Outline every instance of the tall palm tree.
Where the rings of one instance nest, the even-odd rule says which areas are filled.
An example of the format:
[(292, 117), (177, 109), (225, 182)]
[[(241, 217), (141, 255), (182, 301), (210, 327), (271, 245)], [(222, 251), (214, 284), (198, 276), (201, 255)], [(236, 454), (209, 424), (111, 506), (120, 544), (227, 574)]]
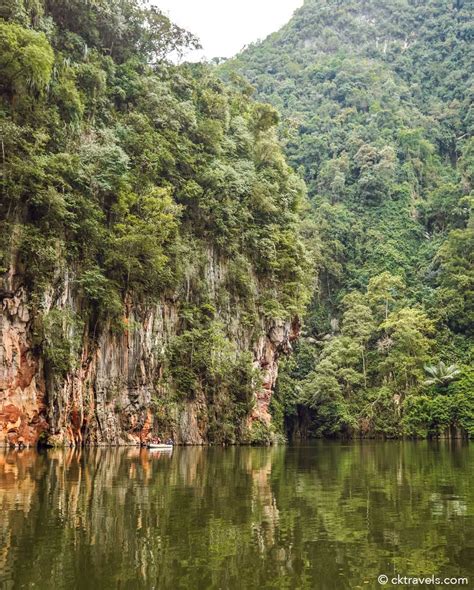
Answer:
[(424, 381), (424, 385), (446, 385), (455, 379), (459, 376), (461, 372), (456, 364), (453, 364), (447, 367), (444, 362), (440, 361), (437, 365), (425, 365), (424, 367), (425, 371), (432, 377)]

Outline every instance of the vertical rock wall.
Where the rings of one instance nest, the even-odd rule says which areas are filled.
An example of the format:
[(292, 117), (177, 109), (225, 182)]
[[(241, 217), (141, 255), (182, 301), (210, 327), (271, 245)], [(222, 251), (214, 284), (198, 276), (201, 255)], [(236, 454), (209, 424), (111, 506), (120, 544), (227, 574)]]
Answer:
[[(144, 443), (151, 435), (155, 422), (153, 399), (160, 396), (160, 357), (168, 342), (179, 330), (178, 303), (163, 300), (151, 307), (143, 308), (128, 300), (124, 307), (124, 323), (134, 328), (117, 333), (110, 329), (104, 329), (101, 334), (90, 335), (86, 330), (80, 335), (81, 349), (75, 368), (63, 376), (49, 374), (40, 346), (34, 343), (32, 318), (28, 303), (28, 295), (21, 286), (15, 291), (2, 292), (0, 325), (0, 445), (33, 445), (42, 440), (59, 445), (102, 444), (119, 445)], [(269, 406), (278, 371), (278, 357), (291, 349), (291, 341), (298, 337), (299, 327), (297, 323), (261, 320), (261, 335), (254, 344), (231, 312), (224, 320), (230, 332), (237, 329), (235, 340), (240, 350), (252, 349), (255, 366), (262, 371), (263, 388), (255, 392), (256, 404), (248, 422), (249, 429), (255, 419), (270, 425)], [(175, 417), (173, 430), (167, 432), (186, 445), (207, 443), (206, 424), (200, 419), (208, 401), (203, 397), (181, 403)], [(45, 296), (46, 306), (79, 312), (81, 305), (71, 288), (72, 281), (66, 277), (60, 282), (61, 290)], [(225, 267), (210, 254), (205, 276), (211, 292), (216, 292), (220, 283), (225, 280)]]

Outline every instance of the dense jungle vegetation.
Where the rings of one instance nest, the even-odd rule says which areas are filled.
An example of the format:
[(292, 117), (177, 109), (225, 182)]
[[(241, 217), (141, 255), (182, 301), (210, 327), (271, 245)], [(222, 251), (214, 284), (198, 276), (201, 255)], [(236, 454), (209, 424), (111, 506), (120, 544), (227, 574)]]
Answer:
[[(52, 373), (64, 375), (77, 363), (78, 341), (86, 326), (93, 336), (104, 329), (134, 330), (123, 323), (123, 308), (166, 300), (178, 304), (180, 329), (163, 352), (162, 381), (169, 384), (170, 397), (155, 402), (164, 424), (171, 419), (168, 411), (172, 403), (204, 393), (214, 411), (210, 423), (210, 440), (233, 442), (241, 438), (238, 427), (251, 410), (257, 380), (248, 346), (236, 347), (236, 338), (255, 340), (262, 329), (262, 318), (287, 320), (304, 315), (305, 329), (294, 355), (284, 360), (272, 409), (276, 427), (307, 435), (434, 436), (455, 428), (474, 435), (474, 378), (472, 341), (474, 280), (472, 198), (474, 154), (472, 107), (473, 3), (461, 0), (308, 0), (286, 27), (216, 68), (205, 64), (172, 65), (168, 55), (199, 45), (196, 38), (138, 0), (0, 0), (0, 63), (2, 191), (0, 206), (0, 267), (3, 295), (12, 283), (27, 288), (34, 319), (35, 341)], [(81, 307), (72, 312), (51, 307), (50, 296), (66, 276), (72, 283)], [(226, 284), (214, 294), (205, 273), (209, 250), (227, 265)]]
[(308, 0), (284, 28), (220, 67), (226, 79), (241, 75), (255, 87), (258, 99), (270, 102), (283, 114), (280, 135), (291, 163), (306, 181), (313, 208), (305, 223), (310, 233), (314, 227), (318, 238), (313, 245), (319, 275), (306, 319), (306, 332), (294, 356), (287, 360), (273, 405), (276, 419), (313, 435), (437, 436), (453, 426), (474, 434), (474, 382), (472, 336), (474, 321), (474, 223), (471, 215), (474, 156), (472, 99), (473, 29), (473, 3), (461, 0)]
[[(13, 288), (26, 287), (33, 314), (36, 343), (50, 372), (63, 376), (77, 365), (80, 340), (86, 325), (89, 334), (98, 335), (102, 329), (134, 330), (123, 323), (125, 305), (145, 306), (160, 300), (178, 304), (180, 331), (163, 352), (162, 380), (171, 383), (174, 397), (156, 402), (165, 422), (171, 418), (166, 412), (174, 402), (204, 393), (215, 412), (210, 424), (211, 438), (235, 441), (237, 429), (251, 408), (257, 383), (251, 352), (252, 342), (262, 333), (262, 319), (291, 319), (303, 311), (310, 294), (311, 262), (300, 238), (300, 223), (306, 200), (304, 183), (287, 165), (276, 137), (277, 113), (273, 107), (251, 101), (247, 84), (225, 85), (206, 64), (172, 65), (167, 56), (198, 45), (194, 36), (171, 23), (157, 8), (151, 8), (136, 0), (3, 0), (0, 5), (0, 64), (2, 191), (0, 209), (2, 296), (13, 280)], [(209, 252), (226, 267), (226, 281), (216, 295), (205, 275)], [(51, 298), (62, 292), (64, 277), (73, 282), (73, 291), (81, 303), (78, 309), (59, 309)], [(245, 345), (235, 346), (235, 332), (241, 334)], [(226, 313), (232, 317), (234, 326), (222, 319)]]

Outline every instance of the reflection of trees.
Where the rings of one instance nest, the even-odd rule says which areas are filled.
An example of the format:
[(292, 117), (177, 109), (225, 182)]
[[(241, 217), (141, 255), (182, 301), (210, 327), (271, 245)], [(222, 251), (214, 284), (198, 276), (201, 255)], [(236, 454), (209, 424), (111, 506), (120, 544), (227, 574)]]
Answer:
[[(465, 524), (467, 506), (471, 506), (470, 519), (472, 533), (474, 495), (468, 480), (473, 461), (468, 448), (424, 443), (383, 443), (315, 445), (311, 454), (299, 448), (289, 449), (280, 473), (274, 471), (275, 493), (280, 513), (280, 533), (289, 538), (294, 559), (301, 559), (305, 565), (304, 573), (310, 572), (314, 585), (318, 579), (338, 580), (330, 587), (341, 588), (362, 585), (365, 579), (372, 583), (379, 573), (393, 571), (424, 574), (439, 573), (459, 575), (459, 566), (466, 568), (470, 563), (460, 558), (461, 549), (470, 543)], [(437, 502), (432, 490), (441, 490), (444, 504)], [(456, 504), (445, 495), (455, 489)], [(298, 526), (303, 514), (306, 519), (305, 526)]]
[(389, 443), (339, 444), (322, 443), (309, 448), (246, 449), (193, 448), (176, 451), (172, 457), (154, 455), (138, 449), (71, 451), (53, 451), (39, 455), (31, 451), (0, 455), (0, 582), (13, 579), (15, 586), (58, 587), (125, 588), (352, 588), (385, 573), (460, 575), (467, 566), (468, 524), (473, 522), (473, 493), (468, 479), (472, 462), (468, 448), (443, 445)]

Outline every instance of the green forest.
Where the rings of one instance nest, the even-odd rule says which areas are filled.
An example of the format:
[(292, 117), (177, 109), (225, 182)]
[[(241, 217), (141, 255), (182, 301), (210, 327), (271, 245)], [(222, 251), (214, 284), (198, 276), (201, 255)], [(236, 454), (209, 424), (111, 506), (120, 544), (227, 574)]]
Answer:
[(269, 102), (282, 113), (280, 136), (290, 163), (306, 181), (312, 210), (305, 218), (305, 229), (317, 238), (311, 244), (318, 275), (311, 303), (305, 317), (305, 331), (294, 355), (286, 361), (274, 403), (274, 415), (314, 435), (437, 436), (453, 426), (474, 434), (474, 382), (472, 337), (474, 322), (474, 223), (472, 218), (474, 166), (473, 117), (473, 3), (447, 0), (373, 0), (369, 1), (308, 0), (284, 28), (222, 66), (225, 76), (243, 75), (255, 88), (258, 99)]
[[(52, 404), (56, 384), (77, 369), (82, 336), (88, 333), (92, 349), (106, 330), (118, 334), (135, 329), (124, 321), (124, 309), (132, 305), (141, 309), (163, 300), (178, 305), (178, 331), (163, 345), (154, 385), (153, 411), (164, 431), (173, 431), (173, 407), (205, 396), (207, 439), (218, 442), (262, 442), (292, 436), (432, 437), (458, 432), (474, 437), (474, 379), (472, 333), (474, 322), (474, 222), (472, 217), (474, 170), (472, 95), (473, 5), (467, 0), (307, 0), (284, 28), (224, 63), (176, 63), (169, 58), (199, 45), (197, 37), (172, 23), (160, 10), (135, 0), (0, 0), (0, 131), (2, 170), (0, 219), (0, 298), (8, 298), (10, 289), (26, 289), (31, 317), (32, 346), (43, 361)], [(281, 355), (279, 376), (271, 404), (272, 425), (260, 423), (250, 437), (243, 432), (260, 380), (250, 352), (267, 321), (300, 322), (304, 327), (291, 355)], [(226, 279), (215, 293), (204, 270), (208, 250), (225, 263)], [(62, 289), (67, 276), (78, 303), (72, 310), (51, 304), (51, 293)]]

